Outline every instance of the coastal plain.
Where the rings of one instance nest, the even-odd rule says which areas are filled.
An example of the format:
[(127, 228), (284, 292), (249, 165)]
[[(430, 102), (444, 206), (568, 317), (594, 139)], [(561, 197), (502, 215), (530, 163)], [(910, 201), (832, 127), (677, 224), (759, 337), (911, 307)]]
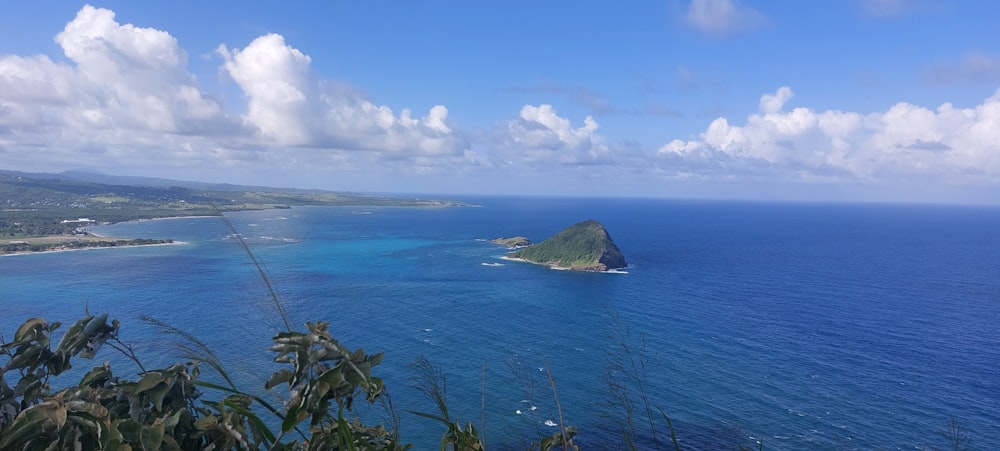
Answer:
[(0, 234), (0, 255), (89, 248), (160, 244), (169, 244), (170, 240), (148, 240), (137, 237), (124, 238), (97, 236), (90, 232), (92, 226), (130, 221), (174, 217), (215, 216), (234, 211), (290, 208), (294, 206), (341, 206), (346, 205), (432, 207), (470, 206), (459, 202), (370, 195), (357, 193), (212, 184), (152, 178), (114, 176), (89, 172), (34, 173), (0, 170)]

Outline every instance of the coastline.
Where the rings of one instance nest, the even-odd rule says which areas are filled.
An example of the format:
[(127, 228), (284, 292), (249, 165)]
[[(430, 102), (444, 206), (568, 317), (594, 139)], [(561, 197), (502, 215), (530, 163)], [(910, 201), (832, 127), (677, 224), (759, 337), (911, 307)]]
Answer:
[(143, 218), (110, 223), (108, 224), (114, 224), (134, 222), (139, 222), (156, 221), (176, 219), (203, 218), (219, 218), (224, 216), (220, 214), (218, 215), (195, 215), (187, 216), (183, 215), (177, 216), (169, 216), (149, 218)]
[[(142, 240), (142, 238), (125, 238), (108, 236), (88, 231), (80, 235), (49, 235), (11, 239), (4, 241), (0, 241), (0, 246), (25, 244), (30, 245), (48, 245), (53, 247), (42, 250), (19, 250), (11, 252), (0, 252), (1, 257), (54, 253), (87, 250), (166, 245), (183, 244), (189, 244), (188, 242), (172, 240), (168, 242), (148, 243), (128, 243), (132, 241)], [(120, 221), (104, 223), (99, 225), (181, 219), (203, 219), (224, 217), (225, 212), (221, 211), (216, 215), (178, 215), (131, 219)], [(473, 206), (477, 205), (447, 202), (413, 205), (409, 207), (427, 208)], [(78, 247), (66, 247), (72, 243), (81, 243), (81, 242), (90, 244)], [(112, 242), (117, 244), (107, 246), (93, 245), (102, 242)], [(272, 206), (262, 209), (292, 208)], [(253, 208), (232, 210), (237, 211), (254, 210)]]
[(20, 251), (0, 254), (0, 258), (6, 257), (32, 255), (56, 253), (79, 251), (110, 249), (118, 249), (140, 247), (163, 246), (191, 244), (183, 241), (173, 241), (166, 243), (136, 244), (127, 244), (112, 246), (93, 246), (74, 248), (61, 248), (38, 251)]
[(563, 267), (547, 263), (541, 263), (519, 258), (506, 256), (501, 256), (500, 259), (504, 260), (522, 262), (537, 265), (544, 266), (552, 270), (565, 271), (587, 272), (592, 273), (619, 274), (628, 274), (628, 271), (625, 271), (624, 268), (611, 269), (603, 271), (585, 270), (579, 270), (567, 267)]
[[(171, 242), (153, 243), (138, 243), (130, 244), (129, 241), (140, 240), (142, 238), (126, 238), (109, 236), (88, 231), (83, 235), (48, 235), (9, 240), (5, 242), (0, 240), (0, 245), (25, 243), (30, 244), (44, 244), (53, 245), (53, 248), (35, 251), (30, 250), (10, 252), (0, 252), (1, 257), (42, 254), (75, 251), (137, 247), (183, 244), (190, 244), (184, 241), (168, 240)], [(194, 218), (217, 218), (222, 215), (195, 215), (189, 216), (182, 215), (178, 216), (168, 216), (152, 218), (144, 218), (108, 223), (100, 225), (112, 224)], [(102, 242), (114, 242), (119, 244), (112, 246), (105, 246), (93, 245), (69, 248), (58, 246), (61, 244), (75, 242), (97, 243)]]
[[(112, 237), (89, 233), (85, 235), (52, 235), (32, 237), (5, 241), (0, 241), (0, 246), (7, 245), (39, 245), (51, 247), (40, 250), (18, 250), (11, 252), (0, 252), (0, 257), (74, 251), (131, 247), (182, 244), (188, 244), (187, 242), (171, 240), (164, 242), (140, 242), (144, 239)], [(101, 243), (113, 243), (110, 245), (101, 245)], [(144, 240), (148, 241), (164, 241), (162, 240)]]

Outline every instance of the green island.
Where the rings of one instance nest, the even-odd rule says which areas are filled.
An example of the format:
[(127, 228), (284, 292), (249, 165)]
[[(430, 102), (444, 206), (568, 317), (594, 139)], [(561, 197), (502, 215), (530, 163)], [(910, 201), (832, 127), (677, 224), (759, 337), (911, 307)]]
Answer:
[(56, 174), (34, 173), (0, 170), (0, 255), (47, 251), (174, 243), (170, 240), (128, 239), (96, 236), (89, 232), (91, 226), (129, 221), (170, 217), (219, 216), (230, 211), (288, 208), (295, 206), (375, 206), (442, 207), (473, 206), (462, 202), (367, 195), (359, 193), (243, 186), (223, 184), (211, 184), (152, 178), (115, 176), (85, 172), (67, 172)]
[(507, 255), (508, 258), (521, 260), (554, 268), (582, 271), (602, 272), (625, 268), (627, 263), (620, 249), (616, 246), (607, 230), (596, 220), (587, 220), (571, 226), (548, 239), (541, 242), (518, 250)]
[(532, 242), (528, 238), (521, 236), (506, 238), (503, 237), (490, 240), (490, 242), (503, 246), (509, 249), (517, 249), (525, 247), (532, 245)]

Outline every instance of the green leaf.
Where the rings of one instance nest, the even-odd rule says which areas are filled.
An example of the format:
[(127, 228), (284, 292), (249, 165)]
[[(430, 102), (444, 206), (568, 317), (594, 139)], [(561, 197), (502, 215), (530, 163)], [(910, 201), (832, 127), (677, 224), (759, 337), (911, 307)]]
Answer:
[(161, 382), (165, 379), (160, 372), (149, 372), (144, 375), (138, 384), (135, 388), (133, 392), (137, 395), (143, 392), (151, 389)]
[(199, 430), (207, 430), (215, 427), (218, 423), (218, 417), (213, 415), (209, 415), (199, 418), (195, 423), (195, 427)]
[(180, 415), (186, 411), (183, 410), (177, 410), (175, 413), (164, 418), (162, 422), (166, 430), (171, 430), (179, 423)]
[(269, 444), (274, 443), (275, 439), (275, 436), (259, 417), (250, 410), (234, 403), (228, 403), (227, 401), (226, 405), (235, 411), (246, 417), (247, 419), (255, 429), (258, 432), (267, 440)]
[(299, 405), (291, 405), (288, 410), (282, 422), (282, 432), (285, 433), (290, 431), (295, 428), (298, 423), (308, 417), (308, 412), (301, 409)]
[(80, 386), (91, 387), (101, 386), (106, 381), (111, 379), (112, 375), (111, 369), (107, 366), (102, 366), (100, 367), (96, 367), (89, 372), (81, 379)]
[(58, 375), (72, 368), (70, 361), (70, 355), (63, 350), (58, 349), (55, 353), (49, 357), (49, 360), (47, 364), (49, 371), (52, 375)]
[[(23, 323), (17, 330), (14, 337), (14, 342), (38, 340), (37, 329), (45, 329), (46, 321), (42, 318), (31, 318)], [(49, 343), (45, 343), (46, 347)]]
[(145, 451), (158, 450), (163, 440), (164, 432), (164, 428), (162, 424), (158, 425), (150, 426), (145, 426), (141, 429), (140, 436), (141, 443)]
[(174, 437), (169, 434), (165, 434), (163, 438), (163, 442), (160, 449), (166, 451), (182, 451), (180, 446)]
[(330, 369), (322, 373), (317, 379), (318, 380), (333, 386), (338, 387), (343, 384), (347, 381), (344, 376), (342, 369), (338, 366)]
[(64, 335), (57, 346), (57, 349), (66, 351), (66, 354), (72, 354), (68, 349), (72, 347), (71, 344), (77, 341), (78, 337), (93, 317), (88, 315), (75, 322)]
[(170, 390), (172, 386), (164, 383), (158, 385), (149, 391), (149, 395), (151, 400), (154, 404), (155, 409), (158, 411), (162, 411), (162, 407), (163, 401), (165, 397)]
[(280, 412), (263, 399), (257, 396), (249, 395), (234, 389), (205, 381), (195, 380), (191, 384), (202, 387), (210, 388), (226, 392), (248, 396), (256, 402), (264, 407), (269, 411), (279, 418), (283, 418)]
[(99, 438), (103, 448), (112, 450), (117, 449), (121, 446), (124, 441), (121, 433), (117, 427), (123, 420), (117, 420), (109, 424), (111, 426), (105, 429), (105, 433), (101, 434)]
[[(110, 332), (107, 326), (107, 312), (96, 316), (88, 316), (77, 321), (61, 339), (57, 348), (56, 354), (62, 356), (64, 363), (68, 361), (69, 357), (79, 354), (82, 358), (92, 358), (94, 354), (108, 336)], [(69, 369), (67, 364), (62, 370)]]
[(18, 382), (13, 391), (13, 397), (19, 397), (28, 394), (29, 397), (34, 397), (34, 394), (39, 390), (43, 383), (40, 376), (33, 374), (25, 374)]
[(118, 420), (115, 428), (118, 430), (125, 441), (134, 443), (140, 441), (140, 435), (141, 425), (133, 420), (126, 419), (124, 420)]
[(103, 313), (97, 316), (93, 317), (91, 316), (92, 320), (87, 322), (84, 328), (83, 327), (82, 336), (89, 337), (100, 329), (105, 327), (108, 313)]
[(69, 414), (67, 417), (67, 421), (85, 429), (85, 430), (92, 431), (99, 437), (100, 437), (104, 429), (98, 421), (74, 414)]
[(284, 368), (279, 371), (272, 374), (272, 375), (265, 384), (265, 389), (269, 390), (273, 387), (283, 383), (286, 383), (292, 379), (293, 373), (287, 369)]
[(343, 415), (343, 411), (339, 411), (337, 420), (338, 424), (337, 431), (339, 449), (351, 451), (358, 449), (355, 443), (356, 440), (354, 436), (353, 431)]
[(38, 345), (32, 345), (19, 348), (8, 362), (5, 368), (5, 372), (14, 369), (26, 369), (32, 371), (43, 363), (43, 356), (47, 350), (46, 348)]
[(67, 403), (67, 407), (70, 412), (89, 415), (94, 419), (100, 420), (108, 418), (109, 413), (108, 409), (101, 405), (94, 403), (81, 400), (74, 400)]
[(23, 411), (17, 416), (12, 424), (5, 430), (2, 438), (0, 438), (0, 449), (9, 449), (13, 445), (30, 439), (39, 436), (42, 432), (42, 426), (49, 418), (48, 414), (35, 406)]

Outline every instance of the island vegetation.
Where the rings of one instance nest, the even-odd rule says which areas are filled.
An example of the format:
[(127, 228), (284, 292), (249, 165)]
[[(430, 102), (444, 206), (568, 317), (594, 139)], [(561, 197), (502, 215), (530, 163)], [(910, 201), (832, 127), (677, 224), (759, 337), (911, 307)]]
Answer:
[(517, 249), (529, 246), (533, 244), (528, 238), (520, 236), (516, 236), (518, 237), (504, 238), (502, 237), (491, 240), (492, 243), (500, 245), (505, 247), (509, 249)]
[(603, 225), (594, 220), (587, 220), (571, 226), (548, 239), (508, 254), (509, 258), (545, 265), (555, 268), (582, 271), (606, 271), (624, 268), (628, 265), (625, 258)]

